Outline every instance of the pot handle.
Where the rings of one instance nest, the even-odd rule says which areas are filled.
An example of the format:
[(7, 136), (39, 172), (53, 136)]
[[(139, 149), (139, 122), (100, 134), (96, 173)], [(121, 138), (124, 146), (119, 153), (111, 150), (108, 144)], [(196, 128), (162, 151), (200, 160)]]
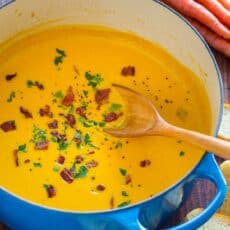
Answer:
[(206, 179), (210, 180), (215, 184), (217, 191), (214, 198), (213, 199), (205, 209), (198, 215), (192, 219), (180, 225), (169, 228), (166, 229), (169, 230), (181, 230), (188, 229), (192, 230), (196, 229), (207, 221), (216, 211), (221, 205), (224, 200), (225, 197), (227, 192), (227, 185), (225, 180), (219, 169), (219, 168), (215, 160), (213, 155), (209, 153), (207, 153), (204, 157), (204, 158), (197, 168), (193, 171), (194, 179), (197, 178)]

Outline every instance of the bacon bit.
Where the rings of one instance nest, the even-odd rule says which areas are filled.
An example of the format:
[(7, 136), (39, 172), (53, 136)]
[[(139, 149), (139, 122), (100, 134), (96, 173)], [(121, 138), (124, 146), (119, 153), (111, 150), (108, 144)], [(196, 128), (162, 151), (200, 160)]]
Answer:
[(85, 164), (87, 168), (90, 168), (97, 167), (98, 163), (97, 161), (93, 160), (89, 162), (88, 162)]
[(104, 119), (105, 122), (111, 122), (117, 120), (121, 115), (122, 117), (123, 113), (116, 114), (115, 112), (111, 112), (107, 114)]
[(57, 142), (60, 143), (58, 142), (63, 142), (67, 141), (66, 135), (64, 134), (60, 134), (56, 131), (51, 131), (51, 135), (57, 138)]
[(87, 153), (91, 155), (94, 154), (95, 152), (96, 151), (91, 151)]
[(65, 161), (65, 157), (61, 155), (60, 155), (57, 160), (57, 163), (61, 164), (62, 165), (63, 165)]
[(79, 107), (77, 108), (76, 109), (76, 113), (82, 117), (86, 119), (87, 119), (85, 112), (85, 108), (83, 107)]
[(107, 89), (97, 90), (95, 96), (95, 100), (98, 105), (99, 105), (98, 108), (99, 110), (100, 108), (100, 106), (105, 103), (107, 102), (109, 95), (111, 91), (109, 88)]
[(37, 81), (35, 81), (34, 84), (39, 90), (44, 90), (44, 88), (43, 84), (42, 84)]
[(26, 163), (30, 163), (30, 159), (27, 159), (23, 162)]
[(71, 127), (72, 129), (73, 127), (76, 123), (76, 120), (73, 114), (69, 114), (66, 116), (65, 117), (67, 120), (65, 123)]
[(126, 185), (130, 183), (131, 183), (132, 179), (130, 175), (131, 174), (127, 174), (125, 177), (125, 183)]
[(100, 184), (98, 185), (97, 185), (96, 189), (99, 191), (104, 191), (105, 190), (105, 186)]
[(56, 196), (56, 190), (54, 186), (53, 185), (49, 185), (47, 189), (46, 189), (48, 197), (48, 198), (52, 198), (52, 197)]
[(76, 163), (79, 164), (83, 162), (84, 160), (84, 159), (81, 155), (77, 155), (75, 159), (76, 159)]
[(72, 87), (69, 87), (69, 88), (65, 96), (62, 101), (62, 104), (66, 106), (71, 106), (73, 104), (74, 100), (75, 97), (73, 92)]
[(3, 123), (0, 125), (1, 129), (5, 132), (16, 130), (16, 128), (15, 121), (13, 120), (9, 121), (7, 121)]
[(50, 106), (49, 105), (45, 105), (45, 107), (40, 109), (39, 112), (40, 116), (43, 116), (41, 117), (46, 116), (47, 116), (51, 118), (53, 117), (53, 114), (50, 110)]
[(9, 74), (5, 76), (6, 81), (10, 81), (17, 76), (17, 73), (13, 73), (15, 74)]
[(121, 75), (126, 76), (135, 76), (135, 67), (133, 66), (126, 66), (128, 67), (123, 67), (121, 71)]
[(73, 180), (74, 175), (73, 171), (65, 168), (65, 169), (60, 172), (60, 176), (61, 176), (63, 180), (70, 184), (71, 183), (72, 183), (74, 179)]
[(34, 148), (36, 149), (34, 150), (47, 150), (48, 149), (49, 141), (45, 140), (45, 141), (38, 142), (36, 143)]
[(113, 209), (114, 207), (114, 197), (112, 196), (110, 200), (110, 208)]
[(13, 152), (14, 160), (16, 167), (19, 167), (19, 163), (18, 154), (18, 150), (14, 150)]
[(150, 165), (151, 163), (151, 161), (147, 159), (143, 160), (140, 162), (140, 167), (146, 167)]
[(33, 118), (32, 114), (30, 113), (32, 112), (30, 112), (26, 109), (24, 107), (20, 106), (20, 111), (23, 115), (24, 113), (25, 118)]
[(53, 122), (48, 123), (48, 127), (51, 129), (55, 129), (58, 128), (58, 121), (56, 119), (52, 121)]

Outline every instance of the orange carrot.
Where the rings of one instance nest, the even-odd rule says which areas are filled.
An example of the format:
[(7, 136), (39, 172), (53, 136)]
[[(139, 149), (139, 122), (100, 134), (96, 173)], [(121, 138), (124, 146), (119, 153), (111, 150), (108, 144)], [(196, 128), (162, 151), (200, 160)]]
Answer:
[(220, 22), (216, 16), (215, 16), (208, 10), (203, 6), (193, 0), (163, 0), (163, 2), (170, 5), (174, 8), (179, 11), (183, 14), (187, 16), (195, 19), (199, 21), (203, 24), (205, 25), (222, 37), (226, 39), (230, 40), (230, 30)]
[(224, 7), (229, 10), (230, 10), (230, 0), (219, 0), (219, 2), (221, 2)]
[(189, 18), (191, 19), (188, 19), (191, 23), (199, 32), (210, 45), (211, 46), (217, 50), (224, 54), (228, 57), (230, 57), (230, 42), (229, 42), (210, 30), (206, 27), (201, 24), (197, 21), (193, 19)]
[(217, 16), (217, 18), (230, 28), (230, 11), (225, 8), (221, 3), (216, 0), (195, 0), (204, 6), (211, 12), (215, 15)]

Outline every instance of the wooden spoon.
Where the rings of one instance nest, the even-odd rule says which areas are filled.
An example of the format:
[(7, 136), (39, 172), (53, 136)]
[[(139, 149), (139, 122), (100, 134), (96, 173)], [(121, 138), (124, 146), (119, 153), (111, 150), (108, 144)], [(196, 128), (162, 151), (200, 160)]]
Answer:
[(175, 137), (185, 141), (189, 142), (206, 150), (212, 152), (221, 157), (225, 158), (230, 159), (230, 142), (226, 141), (210, 136), (193, 131), (180, 128), (168, 123), (162, 118), (154, 106), (151, 101), (142, 95), (126, 87), (114, 84), (112, 85), (120, 94), (124, 99), (127, 105), (127, 112), (123, 126), (119, 128), (110, 128), (104, 129), (104, 131), (114, 136), (121, 137), (133, 137), (151, 135), (158, 135), (162, 136)]

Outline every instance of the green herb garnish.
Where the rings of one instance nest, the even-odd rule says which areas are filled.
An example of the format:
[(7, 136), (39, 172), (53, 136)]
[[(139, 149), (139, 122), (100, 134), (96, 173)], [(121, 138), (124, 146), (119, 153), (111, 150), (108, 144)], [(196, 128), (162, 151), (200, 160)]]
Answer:
[(60, 49), (56, 48), (56, 51), (57, 55), (54, 60), (54, 64), (57, 66), (62, 63), (63, 63), (63, 61), (66, 56), (66, 55), (65, 51)]
[(122, 196), (126, 196), (124, 197), (128, 196), (127, 192), (125, 191), (123, 191), (121, 192)]
[(58, 91), (54, 93), (54, 97), (59, 98), (63, 98), (64, 96), (61, 90), (59, 91)]
[(22, 144), (24, 145), (19, 145), (18, 148), (18, 152), (22, 152), (26, 153), (27, 151), (26, 144)]
[(39, 162), (34, 162), (33, 165), (34, 167), (41, 168), (42, 166), (43, 165)]
[(43, 184), (43, 188), (45, 188), (47, 190), (50, 186), (47, 184)]
[(80, 166), (79, 171), (75, 174), (75, 178), (82, 178), (87, 176), (88, 170), (86, 166)]
[(119, 204), (118, 207), (124, 207), (130, 204), (131, 203), (130, 199), (129, 201), (126, 201)]
[(185, 154), (185, 152), (184, 151), (180, 151), (179, 155), (182, 156), (186, 155)]
[(16, 96), (16, 95), (15, 91), (12, 91), (9, 96), (7, 100), (7, 102), (12, 102), (13, 100)]
[(115, 103), (111, 104), (111, 106), (109, 107), (109, 111), (112, 112), (114, 112), (119, 110), (123, 107), (122, 106), (121, 104), (116, 104)]
[(60, 168), (61, 167), (55, 166), (53, 168), (54, 173), (55, 172), (59, 172)]
[(83, 90), (83, 93), (86, 98), (88, 97), (88, 91), (87, 90)]
[(33, 81), (29, 80), (27, 82), (27, 86), (28, 88), (32, 88), (34, 85)]
[(75, 111), (75, 109), (73, 105), (71, 105), (69, 111), (67, 112), (73, 114)]
[(123, 143), (120, 142), (116, 143), (115, 147), (116, 149), (121, 148), (122, 148), (122, 144)]
[(44, 141), (48, 140), (46, 138), (46, 132), (40, 128), (35, 126), (34, 124), (33, 129), (33, 131), (32, 142), (36, 143)]
[(103, 80), (103, 79), (100, 74), (98, 74), (94, 75), (89, 72), (86, 72), (85, 75), (86, 80), (87, 78), (88, 84), (88, 85), (92, 87), (94, 90)]
[(61, 151), (68, 149), (67, 148), (70, 144), (70, 142), (60, 142), (58, 145), (58, 150)]
[(119, 169), (122, 176), (126, 176), (127, 172), (127, 170), (122, 168)]

